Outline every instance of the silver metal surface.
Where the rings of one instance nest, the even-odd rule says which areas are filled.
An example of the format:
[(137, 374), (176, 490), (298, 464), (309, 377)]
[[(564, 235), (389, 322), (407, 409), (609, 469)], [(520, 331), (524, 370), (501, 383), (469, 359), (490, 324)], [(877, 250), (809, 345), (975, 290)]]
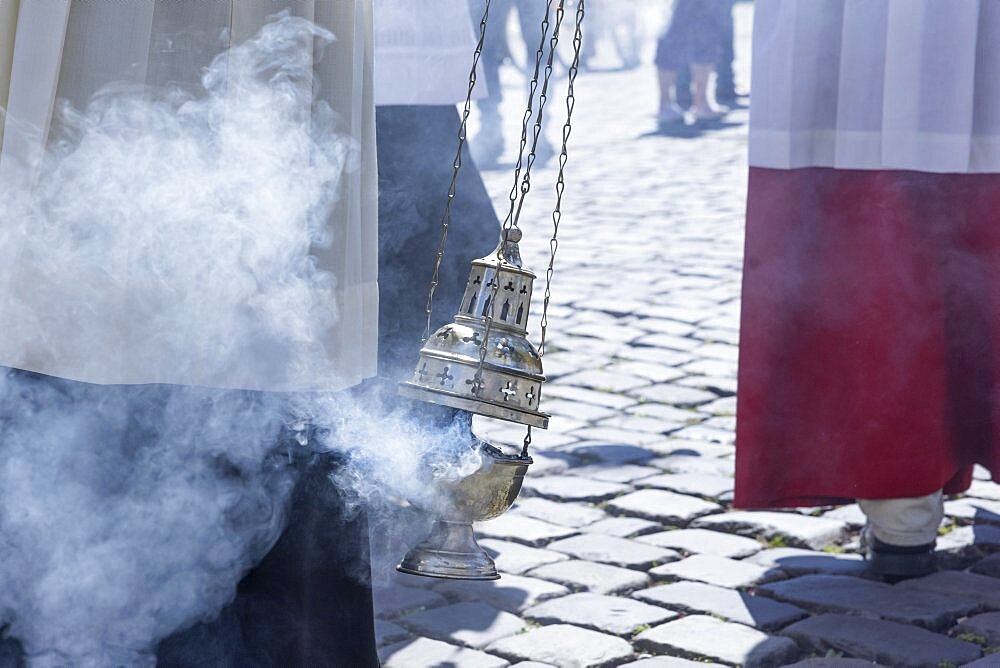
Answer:
[(544, 378), (540, 355), (527, 338), (526, 327), (530, 309), (534, 274), (522, 267), (518, 244), (521, 237), (520, 229), (507, 230), (497, 250), (486, 257), (473, 261), (468, 282), (459, 310), (452, 323), (440, 328), (429, 337), (420, 351), (418, 363), (411, 379), (400, 384), (400, 393), (406, 397), (455, 408), (482, 415), (542, 428), (547, 428), (549, 416), (538, 410)]
[(476, 542), (472, 522), (496, 518), (508, 510), (519, 494), (525, 473), (532, 462), (531, 457), (506, 455), (496, 447), (481, 441), (482, 466), (478, 471), (463, 479), (441, 485), (446, 500), (439, 510), (439, 518), (427, 538), (407, 553), (397, 568), (400, 572), (430, 577), (470, 580), (494, 580), (499, 578), (494, 561)]

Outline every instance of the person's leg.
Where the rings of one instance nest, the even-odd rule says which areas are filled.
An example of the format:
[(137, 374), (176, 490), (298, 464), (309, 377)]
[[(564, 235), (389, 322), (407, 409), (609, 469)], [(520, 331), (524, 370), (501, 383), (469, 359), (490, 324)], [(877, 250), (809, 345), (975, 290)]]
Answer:
[(933, 571), (935, 567), (933, 553), (938, 530), (944, 515), (942, 491), (938, 491), (928, 495), (920, 497), (875, 500), (859, 499), (858, 502), (868, 520), (866, 535), (869, 566), (874, 573), (892, 578), (900, 578), (920, 576)]
[(721, 54), (716, 64), (715, 98), (718, 103), (730, 106), (734, 105), (737, 97), (733, 64), (735, 59), (734, 44), (734, 28), (732, 6), (732, 0), (725, 0), (720, 9), (720, 27), (719, 31), (721, 50)]
[(710, 63), (692, 63), (690, 67), (693, 82), (692, 91), (692, 108), (699, 120), (713, 120), (721, 117), (727, 110), (716, 107), (709, 98), (708, 91), (709, 82), (714, 66)]

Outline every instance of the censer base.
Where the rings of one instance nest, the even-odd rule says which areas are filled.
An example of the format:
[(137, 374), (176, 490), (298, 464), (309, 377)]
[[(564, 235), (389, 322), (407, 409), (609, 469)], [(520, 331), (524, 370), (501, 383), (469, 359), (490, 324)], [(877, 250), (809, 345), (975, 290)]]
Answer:
[(496, 580), (500, 578), (493, 560), (476, 541), (472, 523), (438, 520), (427, 538), (407, 553), (396, 569), (401, 572), (421, 576), (448, 579), (481, 581), (486, 580)]

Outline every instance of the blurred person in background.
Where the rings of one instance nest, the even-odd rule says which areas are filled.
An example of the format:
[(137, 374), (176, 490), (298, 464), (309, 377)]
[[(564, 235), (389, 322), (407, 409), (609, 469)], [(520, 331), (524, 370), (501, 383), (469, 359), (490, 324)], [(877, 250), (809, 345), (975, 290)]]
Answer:
[(870, 571), (891, 580), (925, 575), (935, 569), (935, 541), (943, 515), (943, 496), (968, 489), (977, 463), (1000, 481), (1000, 132), (1000, 2), (866, 1), (758, 0), (755, 5), (753, 80), (755, 92), (750, 112), (749, 177), (738, 396), (736, 505), (769, 509), (857, 502), (867, 517), (866, 548)]
[(685, 111), (678, 103), (678, 75), (681, 70), (690, 68), (691, 82), (691, 113), (695, 124), (704, 124), (718, 121), (730, 110), (716, 105), (709, 95), (709, 81), (716, 64), (723, 58), (726, 35), (732, 36), (732, 0), (677, 0), (667, 29), (657, 44), (655, 63), (657, 68), (660, 96), (658, 119), (661, 128), (685, 125)]
[[(746, 95), (738, 91), (735, 80), (734, 64), (735, 58), (735, 44), (734, 25), (731, 2), (729, 11), (726, 16), (722, 31), (720, 31), (721, 44), (720, 59), (715, 63), (714, 96), (716, 103), (725, 107), (734, 108), (740, 104), (739, 98)], [(678, 72), (676, 87), (676, 103), (683, 109), (688, 109), (692, 106), (691, 75), (691, 68), (681, 68)]]
[[(541, 25), (546, 9), (546, 3), (542, 0), (494, 0), (490, 5), (490, 13), (480, 62), (485, 81), (485, 96), (477, 101), (480, 125), (471, 142), (471, 151), (477, 165), (482, 169), (495, 168), (505, 149), (501, 108), (503, 93), (500, 77), (501, 66), (508, 62), (513, 62), (509, 26), (512, 16), (516, 14), (516, 25), (525, 46), (524, 76), (530, 80), (541, 35)], [(543, 133), (537, 145), (535, 164), (540, 167), (545, 165), (554, 154), (554, 149)], [(477, 20), (482, 17), (485, 7), (485, 0), (468, 0), (471, 15)], [(546, 45), (550, 42), (547, 36)]]

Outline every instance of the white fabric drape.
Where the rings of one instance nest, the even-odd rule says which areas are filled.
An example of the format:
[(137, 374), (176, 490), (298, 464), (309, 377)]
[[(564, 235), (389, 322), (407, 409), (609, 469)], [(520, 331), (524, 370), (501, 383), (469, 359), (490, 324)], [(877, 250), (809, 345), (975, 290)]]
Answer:
[(813, 166), (849, 169), (901, 169), (948, 173), (1000, 172), (1000, 3), (990, 0), (757, 0), (755, 6), (749, 158), (752, 166), (786, 169)]
[[(107, 313), (87, 313), (86, 321), (100, 336), (91, 331), (86, 340), (102, 342), (83, 351), (74, 345), (77, 322), (68, 314), (81, 312), (78, 292), (49, 290), (32, 304), (32, 275), (8, 264), (0, 267), (0, 305), (16, 291), (23, 307), (45, 314), (43, 327), (31, 328), (15, 309), (0, 308), (1, 320), (22, 325), (0, 331), (0, 364), (82, 381), (104, 384), (157, 382), (267, 390), (338, 390), (375, 374), (378, 306), (377, 271), (377, 173), (375, 165), (372, 0), (172, 0), (166, 3), (149, 0), (74, 2), (63, 0), (0, 0), (0, 105), (7, 107), (0, 133), (0, 197), (36, 189), (40, 163), (47, 144), (57, 132), (54, 107), (59, 99), (81, 109), (98, 89), (114, 82), (153, 86), (190, 84), (196, 90), (202, 70), (225, 47), (221, 35), (233, 46), (254, 35), (275, 12), (287, 10), (333, 32), (336, 39), (314, 66), (320, 95), (339, 116), (339, 130), (351, 136), (360, 156), (340, 180), (340, 195), (328, 223), (333, 244), (315, 249), (316, 267), (333, 275), (329, 298), (336, 304), (337, 320), (318, 341), (298, 342), (293, 331), (285, 338), (295, 344), (296, 372), (291, 374), (249, 354), (233, 362), (228, 369), (198, 364), (199, 356), (210, 359), (203, 341), (190, 340), (186, 353), (175, 346), (167, 351), (131, 336), (128, 307)], [(0, 220), (0, 225), (17, 225), (20, 221)], [(292, 358), (278, 350), (273, 359)]]
[[(381, 105), (450, 105), (465, 99), (467, 93), (469, 74), (477, 40), (467, 0), (435, 0), (432, 10), (426, 4), (407, 0), (375, 0), (375, 76), (376, 104)], [(475, 92), (477, 98), (484, 94), (485, 86), (481, 78)]]

